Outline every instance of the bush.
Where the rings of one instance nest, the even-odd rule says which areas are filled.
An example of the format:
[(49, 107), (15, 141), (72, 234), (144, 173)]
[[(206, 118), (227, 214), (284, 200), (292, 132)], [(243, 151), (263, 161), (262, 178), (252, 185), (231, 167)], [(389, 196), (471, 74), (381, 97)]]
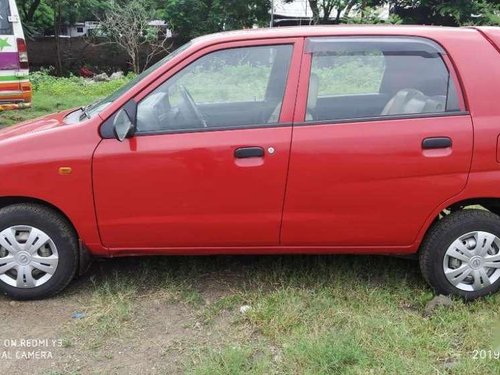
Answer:
[(96, 97), (108, 95), (129, 81), (134, 76), (130, 74), (127, 76), (120, 79), (107, 82), (94, 82), (93, 80), (71, 75), (68, 77), (56, 77), (50, 74), (52, 72), (48, 69), (44, 69), (30, 74), (30, 79), (32, 83), (34, 92), (38, 94), (38, 92), (54, 96), (62, 96), (66, 94), (74, 95), (76, 92), (80, 96), (85, 96)]

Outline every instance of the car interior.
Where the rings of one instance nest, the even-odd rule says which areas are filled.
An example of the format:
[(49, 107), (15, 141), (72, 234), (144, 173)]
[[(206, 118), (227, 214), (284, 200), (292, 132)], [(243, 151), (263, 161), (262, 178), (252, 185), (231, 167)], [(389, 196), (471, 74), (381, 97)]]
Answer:
[[(454, 85), (446, 66), (439, 55), (427, 56), (416, 54), (390, 54), (384, 54), (385, 65), (378, 92), (335, 95), (320, 95), (320, 89), (324, 83), (313, 70), (310, 77), (306, 117), (305, 122), (320, 121), (332, 121), (427, 113), (436, 113), (459, 110), (458, 99)], [(278, 122), (285, 89), (291, 52), (291, 48), (289, 53), (279, 53), (275, 55), (267, 82), (267, 88), (263, 99), (251, 101), (232, 101), (209, 103), (195, 101), (188, 88), (178, 82), (182, 76), (175, 77), (151, 94), (139, 104), (138, 117), (138, 132), (147, 132), (239, 126), (265, 124), (274, 124)], [(175, 90), (179, 90), (182, 100), (172, 103), (171, 96)]]
[[(177, 77), (175, 76), (152, 93), (139, 104), (137, 118), (137, 128), (139, 132), (147, 132), (192, 129), (198, 129), (206, 127), (220, 128), (219, 127), (252, 125), (278, 122), (287, 79), (292, 50), (290, 46), (276, 46), (276, 48), (287, 47), (274, 54), (263, 100), (243, 101), (229, 100), (224, 102), (206, 103), (194, 100), (189, 87), (182, 85), (182, 74)], [(172, 100), (173, 94), (176, 90), (180, 91), (182, 100), (176, 103)], [(250, 78), (244, 76), (240, 79), (249, 80)]]
[(435, 113), (459, 110), (458, 99), (453, 81), (444, 63), (440, 57), (429, 58), (408, 55), (410, 56), (385, 56), (385, 69), (380, 85), (379, 92), (358, 94), (323, 96), (313, 99), (317, 103), (311, 111), (313, 121), (340, 120), (360, 118), (369, 118), (393, 115), (402, 115), (426, 113)]

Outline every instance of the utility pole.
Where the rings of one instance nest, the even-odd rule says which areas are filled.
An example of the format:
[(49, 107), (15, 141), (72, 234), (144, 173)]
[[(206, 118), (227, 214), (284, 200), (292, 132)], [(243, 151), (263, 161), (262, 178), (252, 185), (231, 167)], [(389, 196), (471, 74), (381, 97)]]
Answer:
[(270, 27), (272, 28), (274, 25), (274, 0), (271, 0), (271, 16)]

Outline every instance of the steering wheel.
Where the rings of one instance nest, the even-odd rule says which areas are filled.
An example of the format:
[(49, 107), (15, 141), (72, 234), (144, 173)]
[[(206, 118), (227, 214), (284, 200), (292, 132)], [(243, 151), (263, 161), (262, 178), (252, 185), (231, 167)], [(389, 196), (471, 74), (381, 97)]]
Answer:
[(185, 102), (186, 103), (187, 103), (190, 108), (192, 112), (199, 121), (205, 128), (207, 127), (207, 123), (202, 114), (199, 110), (196, 104), (191, 95), (183, 85), (179, 85), (179, 88), (182, 96)]

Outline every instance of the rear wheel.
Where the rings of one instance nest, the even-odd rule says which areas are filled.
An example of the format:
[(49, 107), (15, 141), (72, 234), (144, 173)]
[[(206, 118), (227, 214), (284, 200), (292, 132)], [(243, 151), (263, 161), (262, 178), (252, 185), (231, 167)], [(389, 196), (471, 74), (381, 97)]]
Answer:
[(497, 292), (500, 288), (500, 217), (490, 212), (481, 210), (462, 210), (451, 214), (436, 223), (427, 236), (420, 250), (420, 266), (424, 277), (437, 293), (447, 295), (451, 294), (460, 296), (470, 300)]
[(31, 204), (17, 204), (0, 209), (0, 291), (12, 298), (21, 300), (32, 299), (39, 299), (51, 296), (65, 288), (74, 277), (78, 266), (78, 249), (77, 236), (68, 221), (58, 213), (41, 205)]

